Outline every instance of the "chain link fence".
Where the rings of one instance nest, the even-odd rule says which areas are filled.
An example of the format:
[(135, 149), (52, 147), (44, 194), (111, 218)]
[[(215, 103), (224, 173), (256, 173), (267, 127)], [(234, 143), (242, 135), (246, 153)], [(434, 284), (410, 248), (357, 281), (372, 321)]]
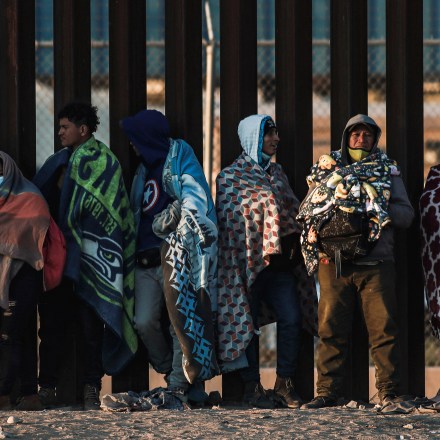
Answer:
[[(36, 93), (37, 169), (54, 150), (53, 63), (53, 42), (47, 39), (36, 41), (36, 64), (37, 68)], [(425, 176), (429, 170), (429, 167), (440, 162), (440, 126), (438, 122), (440, 115), (440, 40), (424, 40), (424, 88)], [(313, 39), (313, 126), (314, 160), (330, 149), (330, 42), (324, 39)], [(154, 31), (154, 40), (147, 29), (147, 63), (146, 80), (147, 106), (164, 112), (165, 95), (164, 16), (159, 14), (156, 18), (158, 24)], [(370, 40), (368, 54), (369, 69), (368, 82), (368, 97), (369, 113), (383, 129), (383, 135), (380, 142), (381, 147), (386, 148), (386, 111), (385, 40)], [(99, 109), (100, 125), (96, 136), (109, 146), (108, 40), (94, 40), (91, 47), (92, 61), (92, 101)], [(259, 40), (258, 45), (258, 112), (275, 115), (275, 49), (273, 40)], [(220, 93), (218, 87), (218, 76), (214, 82), (217, 86), (214, 91), (213, 110), (214, 119), (213, 136), (213, 174), (214, 180), (220, 169)], [(260, 354), (263, 366), (275, 366), (276, 352), (276, 325), (270, 325), (262, 330)], [(426, 319), (425, 335), (426, 365), (433, 366), (440, 366), (440, 342), (431, 335), (428, 319)], [(203, 69), (207, 68), (205, 49), (207, 43), (204, 39)], [(219, 53), (218, 42), (215, 59), (218, 73)], [(92, 29), (92, 35), (100, 32)]]
[[(438, 122), (440, 115), (440, 40), (425, 40), (424, 45), (424, 134), (425, 156), (424, 168), (426, 177), (430, 167), (440, 162), (440, 126)], [(314, 160), (318, 159), (321, 154), (326, 153), (330, 150), (330, 97), (331, 78), (329, 73), (330, 69), (330, 42), (326, 40), (313, 40), (313, 128)], [(368, 44), (368, 112), (382, 128), (382, 136), (378, 146), (386, 150), (386, 44), (385, 40), (370, 40)], [(266, 72), (272, 67), (271, 74), (259, 75), (259, 105), (258, 109), (259, 113), (275, 114), (275, 74), (273, 65), (275, 41), (264, 41), (258, 43), (258, 70)], [(276, 351), (276, 340), (274, 333), (276, 328), (274, 325), (262, 330), (260, 355), (263, 365), (275, 367)], [(425, 362), (427, 366), (440, 366), (440, 342), (432, 335), (429, 320), (429, 315), (426, 311), (425, 328)]]

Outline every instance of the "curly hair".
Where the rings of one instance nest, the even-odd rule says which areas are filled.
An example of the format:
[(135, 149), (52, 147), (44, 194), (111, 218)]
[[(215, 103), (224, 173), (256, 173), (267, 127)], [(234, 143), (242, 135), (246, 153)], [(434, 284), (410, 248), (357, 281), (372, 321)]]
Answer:
[(73, 102), (64, 106), (58, 113), (58, 119), (67, 118), (70, 122), (74, 123), (78, 127), (84, 124), (89, 128), (91, 134), (96, 132), (98, 126), (100, 122), (97, 112), (98, 111), (97, 107), (87, 103), (79, 102)]

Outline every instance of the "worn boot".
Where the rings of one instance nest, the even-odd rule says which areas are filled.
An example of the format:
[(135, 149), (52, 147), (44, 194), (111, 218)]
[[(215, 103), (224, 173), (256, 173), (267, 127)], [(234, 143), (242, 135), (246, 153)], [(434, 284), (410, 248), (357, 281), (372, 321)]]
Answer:
[(44, 407), (46, 409), (55, 407), (57, 404), (57, 399), (56, 392), (54, 388), (51, 388), (41, 387), (38, 393), (40, 400)]
[(13, 409), (10, 401), (10, 396), (8, 395), (1, 395), (0, 398), (0, 411), (5, 411)]
[(100, 410), (100, 405), (99, 394), (100, 390), (95, 386), (88, 384), (86, 384), (84, 388), (84, 410)]
[(289, 408), (296, 409), (300, 408), (302, 401), (301, 397), (297, 394), (294, 388), (291, 378), (285, 378), (277, 376), (274, 388), (274, 393), (276, 398), (285, 406)]
[(314, 399), (307, 403), (302, 405), (300, 409), (318, 409), (326, 407), (333, 407), (337, 405), (337, 400), (331, 397), (327, 396), (318, 396), (314, 398)]
[(275, 403), (267, 396), (265, 391), (263, 387), (260, 382), (250, 381), (252, 382), (246, 382), (244, 392), (243, 399), (243, 403), (249, 406), (264, 409), (275, 409)]
[(31, 394), (33, 395), (29, 395), (21, 397), (18, 403), (15, 408), (15, 410), (20, 411), (40, 411), (44, 410), (44, 407), (39, 398), (38, 394)]
[(383, 405), (391, 404), (396, 403), (397, 399), (397, 397), (395, 393), (388, 393), (380, 397), (380, 404)]
[(202, 406), (208, 401), (209, 397), (207, 393), (205, 391), (203, 382), (196, 382), (192, 384), (191, 384), (188, 389), (188, 401), (193, 405), (198, 406)]

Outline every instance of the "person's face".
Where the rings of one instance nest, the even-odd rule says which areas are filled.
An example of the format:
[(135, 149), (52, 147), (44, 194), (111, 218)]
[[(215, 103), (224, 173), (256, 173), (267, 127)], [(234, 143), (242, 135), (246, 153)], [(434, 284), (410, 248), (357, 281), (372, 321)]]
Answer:
[(67, 118), (61, 118), (59, 121), (59, 129), (58, 134), (60, 138), (61, 143), (63, 147), (73, 147), (74, 149), (85, 142), (89, 137), (89, 129), (85, 124), (78, 126)]
[(271, 156), (275, 154), (277, 150), (277, 146), (280, 140), (278, 133), (277, 128), (273, 127), (267, 133), (264, 137), (263, 140), (263, 144), (262, 151), (266, 154)]
[(371, 129), (364, 125), (359, 125), (352, 130), (349, 135), (349, 147), (353, 149), (362, 149), (366, 151), (371, 151), (374, 144), (374, 134)]

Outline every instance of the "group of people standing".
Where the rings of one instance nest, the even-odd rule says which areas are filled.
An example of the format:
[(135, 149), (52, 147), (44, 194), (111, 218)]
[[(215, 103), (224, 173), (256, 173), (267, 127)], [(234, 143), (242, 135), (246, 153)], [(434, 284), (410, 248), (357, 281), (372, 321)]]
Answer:
[[(409, 227), (414, 215), (397, 164), (377, 147), (381, 132), (374, 120), (362, 114), (350, 119), (343, 133), (341, 149), (322, 156), (308, 175), (309, 193), (300, 205), (281, 166), (273, 161), (280, 139), (274, 119), (266, 115), (252, 115), (241, 121), (237, 129), (243, 153), (217, 176), (215, 203), (195, 153), (185, 141), (171, 138), (168, 122), (161, 112), (146, 109), (121, 121), (120, 125), (140, 161), (128, 195), (119, 162), (108, 147), (93, 137), (99, 123), (96, 106), (72, 102), (59, 111), (59, 136), (63, 148), (47, 159), (32, 181), (25, 179), (11, 157), (0, 150), (0, 305), (2, 309), (0, 340), (0, 409), (38, 410), (56, 405), (60, 368), (63, 363), (67, 335), (74, 326), (78, 328), (83, 354), (84, 409), (100, 409), (99, 394), (104, 373), (113, 375), (121, 371), (137, 352), (138, 340), (145, 345), (151, 365), (158, 372), (164, 374), (168, 392), (184, 402), (201, 402), (207, 398), (202, 382), (218, 374), (239, 370), (243, 385), (243, 404), (263, 408), (317, 408), (336, 405), (342, 391), (354, 306), (359, 300), (367, 327), (381, 403), (399, 399), (399, 371), (397, 311), (394, 283), (393, 229)], [(319, 335), (317, 397), (305, 404), (295, 389), (294, 378), (300, 349), (302, 328)], [(269, 322), (277, 322), (277, 369), (273, 393), (266, 393), (260, 382), (258, 354), (259, 328)], [(44, 272), (49, 256), (44, 251), (52, 224), (58, 225), (65, 239), (66, 259), (57, 288), (44, 291)], [(28, 337), (37, 309), (40, 317), (40, 351)], [(19, 378), (19, 403), (11, 401), (12, 388)], [(318, 273), (320, 296), (318, 305), (314, 273)]]

